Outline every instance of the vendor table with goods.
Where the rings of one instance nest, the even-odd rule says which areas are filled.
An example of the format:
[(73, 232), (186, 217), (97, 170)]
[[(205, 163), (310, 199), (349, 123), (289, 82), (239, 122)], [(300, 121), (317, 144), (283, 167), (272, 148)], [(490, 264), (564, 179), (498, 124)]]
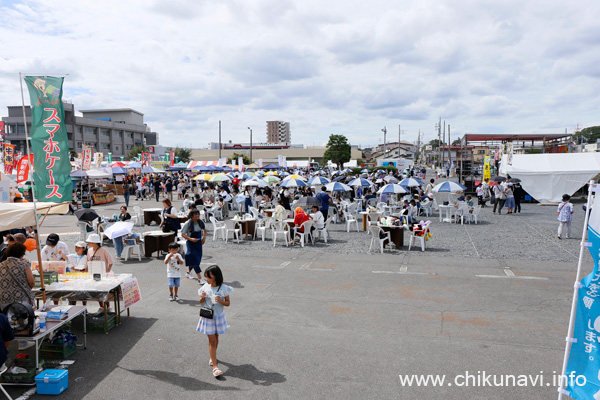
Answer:
[(378, 226), (385, 232), (390, 232), (391, 241), (395, 246), (398, 250), (399, 249), (404, 246), (404, 226), (400, 225), (394, 225), (384, 224), (378, 223)]
[[(65, 307), (60, 307), (61, 313), (64, 317), (59, 320), (47, 319), (46, 322), (46, 331), (40, 331), (36, 334), (32, 336), (27, 336), (15, 335), (15, 339), (31, 341), (35, 342), (35, 367), (39, 366), (39, 351), (43, 340), (53, 334), (60, 329), (64, 328), (75, 318), (80, 315), (83, 315), (83, 345), (77, 345), (87, 349), (87, 324), (86, 326), (87, 308), (84, 306), (67, 306)], [(9, 383), (3, 382), (2, 385), (26, 385), (28, 384), (16, 383)], [(46, 311), (55, 311), (59, 310), (59, 306), (53, 306)], [(29, 385), (35, 385), (35, 382), (34, 382)], [(37, 310), (36, 314), (40, 313)]]
[[(77, 272), (58, 275), (58, 282), (53, 282), (45, 286), (46, 300), (81, 301), (91, 301), (106, 302), (113, 301), (115, 311), (113, 315), (109, 315), (108, 311), (104, 307), (103, 316), (104, 317), (103, 324), (104, 332), (107, 334), (109, 329), (121, 323), (121, 313), (127, 310), (127, 316), (130, 316), (129, 306), (142, 299), (137, 281), (131, 274), (106, 275), (99, 280), (91, 279), (89, 274)], [(38, 304), (42, 298), (42, 293), (40, 288), (33, 287), (33, 291), (36, 297)], [(123, 301), (123, 309), (121, 309), (121, 298)], [(45, 275), (43, 280), (47, 281)]]
[(176, 240), (176, 236), (175, 232), (168, 232), (166, 233), (159, 230), (155, 231), (144, 232), (144, 249), (145, 257), (151, 258), (154, 252), (158, 252), (158, 257), (160, 258), (162, 252), (168, 252), (168, 245)]

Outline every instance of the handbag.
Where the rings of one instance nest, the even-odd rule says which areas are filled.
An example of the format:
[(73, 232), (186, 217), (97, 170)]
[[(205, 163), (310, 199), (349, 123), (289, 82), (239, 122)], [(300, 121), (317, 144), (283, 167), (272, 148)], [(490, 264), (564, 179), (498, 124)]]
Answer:
[[(205, 307), (201, 307), (200, 309), (199, 316), (202, 317), (209, 319), (213, 319), (214, 314), (214, 310), (211, 308)], [(220, 290), (221, 286), (220, 284), (219, 289), (217, 289), (217, 293)]]

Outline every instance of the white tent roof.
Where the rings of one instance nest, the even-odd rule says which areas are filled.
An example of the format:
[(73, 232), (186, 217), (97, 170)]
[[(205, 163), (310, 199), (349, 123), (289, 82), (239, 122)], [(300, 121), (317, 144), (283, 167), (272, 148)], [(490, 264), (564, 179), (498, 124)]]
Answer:
[(500, 173), (504, 175), (508, 174), (513, 178), (521, 179), (521, 185), (533, 198), (540, 202), (560, 202), (563, 194), (571, 195), (587, 183), (595, 176), (600, 173), (600, 153), (549, 153), (547, 154), (533, 154), (513, 155), (512, 165), (508, 165), (508, 157), (504, 155), (501, 162)]
[(112, 168), (110, 167), (106, 167), (102, 168), (94, 168), (87, 171), (86, 172), (89, 178), (92, 179), (110, 179), (113, 177)]
[[(35, 219), (33, 203), (0, 203), (0, 229), (1, 231), (35, 225)], [(37, 214), (66, 214), (69, 210), (69, 202), (61, 203), (37, 202)]]

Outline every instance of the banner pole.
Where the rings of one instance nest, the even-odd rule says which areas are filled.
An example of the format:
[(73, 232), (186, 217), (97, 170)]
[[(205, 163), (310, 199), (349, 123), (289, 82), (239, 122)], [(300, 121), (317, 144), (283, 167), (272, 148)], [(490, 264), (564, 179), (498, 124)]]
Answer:
[[(36, 200), (34, 179), (30, 179), (31, 185), (35, 226), (34, 232), (35, 236), (38, 261), (38, 271), (40, 275), (40, 285), (44, 305), (46, 302), (46, 297), (44, 280), (39, 237), (39, 228), (37, 216), (37, 207)], [(31, 153), (30, 149), (27, 122), (26, 114), (22, 81), (22, 75), (19, 71), (19, 78), (22, 101), (22, 107), (26, 140), (25, 139), (27, 150), (27, 157), (29, 158)], [(34, 165), (30, 161), (30, 174), (32, 178), (35, 171)]]
[(570, 340), (573, 335), (576, 313), (581, 271), (582, 267), (584, 250), (588, 235), (588, 224), (592, 194), (595, 193), (594, 179), (589, 182), (589, 187), (583, 231), (580, 248), (580, 252), (574, 288), (568, 331), (566, 339), (565, 351), (564, 355), (563, 364), (560, 377), (560, 385), (558, 391), (558, 400), (562, 400), (562, 396), (564, 392), (565, 379), (561, 378), (565, 375), (571, 347), (572, 343)]

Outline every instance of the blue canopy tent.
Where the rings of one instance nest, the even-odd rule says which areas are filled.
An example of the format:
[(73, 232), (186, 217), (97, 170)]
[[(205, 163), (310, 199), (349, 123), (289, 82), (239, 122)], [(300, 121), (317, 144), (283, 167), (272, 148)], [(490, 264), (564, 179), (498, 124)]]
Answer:
[(113, 175), (127, 175), (127, 171), (124, 168), (120, 167), (112, 167), (112, 171)]
[(126, 167), (127, 168), (142, 168), (142, 166), (140, 162), (131, 162), (133, 163), (129, 163)]
[(267, 165), (262, 167), (261, 169), (275, 170), (280, 169), (280, 166), (276, 164), (269, 164)]
[(88, 174), (84, 171), (81, 169), (80, 169), (70, 173), (70, 177), (73, 178), (83, 179), (88, 177)]

